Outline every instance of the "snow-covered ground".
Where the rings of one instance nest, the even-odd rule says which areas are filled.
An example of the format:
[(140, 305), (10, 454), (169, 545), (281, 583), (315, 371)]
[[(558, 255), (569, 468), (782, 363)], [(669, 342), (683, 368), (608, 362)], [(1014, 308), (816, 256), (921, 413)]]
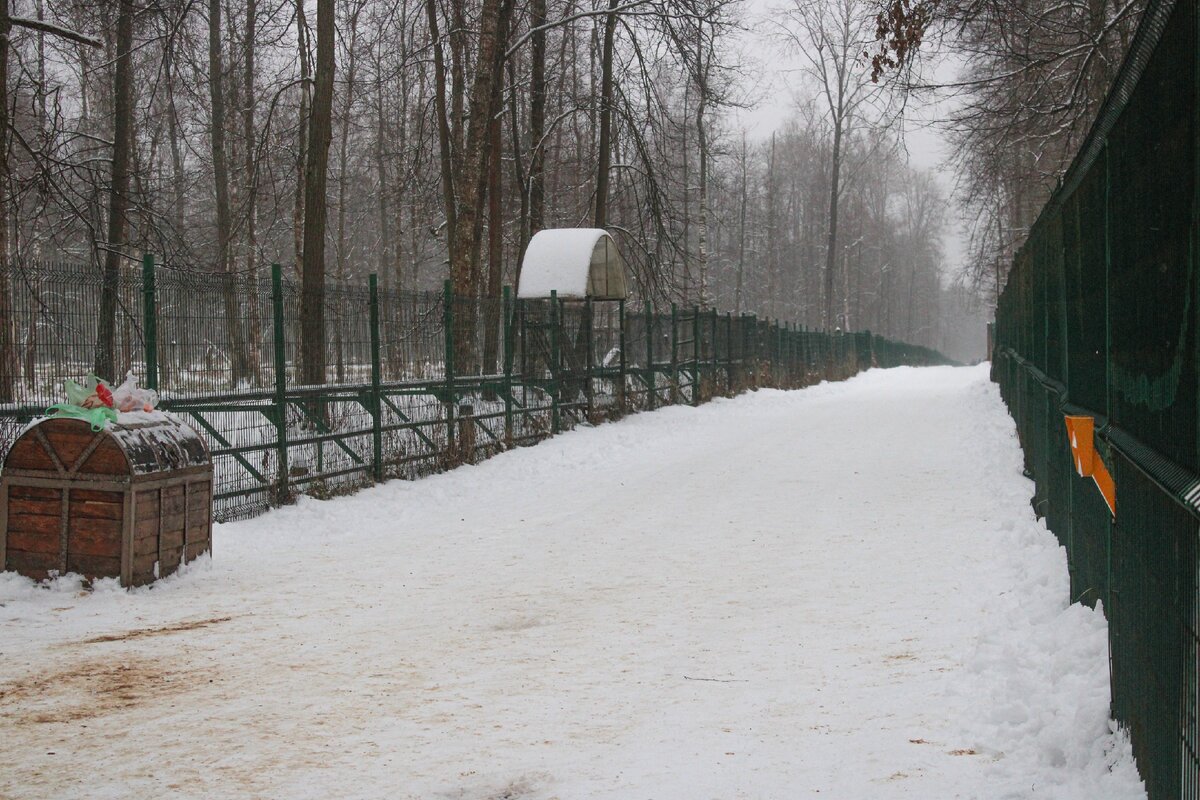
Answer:
[(674, 407), (571, 434), (418, 482), (395, 482), (331, 502), (311, 501), (216, 530), (214, 556), (148, 590), (82, 592), (68, 579), (48, 591), (12, 574), (0, 575), (0, 798), (172, 797), (708, 800), (742, 798), (1143, 798), (1125, 737), (1109, 731), (1105, 622), (1097, 612), (1067, 604), (1065, 556), (1033, 516), (1013, 428), (983, 367), (885, 370), (797, 392), (765, 391), (696, 408)]

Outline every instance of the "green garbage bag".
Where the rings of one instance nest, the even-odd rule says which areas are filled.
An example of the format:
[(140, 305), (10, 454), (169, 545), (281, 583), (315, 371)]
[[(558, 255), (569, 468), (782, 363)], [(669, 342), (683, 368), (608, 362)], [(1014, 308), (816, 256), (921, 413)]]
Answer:
[(94, 432), (100, 431), (109, 422), (116, 422), (118, 418), (113, 401), (113, 396), (106, 382), (90, 373), (82, 384), (69, 379), (64, 382), (68, 402), (53, 405), (46, 410), (48, 415), (83, 419), (88, 422)]
[(47, 414), (58, 417), (78, 418), (88, 422), (93, 432), (101, 431), (110, 422), (116, 422), (118, 417), (116, 410), (107, 407), (95, 408), (85, 408), (81, 406), (69, 403), (62, 403), (51, 406), (47, 409)]

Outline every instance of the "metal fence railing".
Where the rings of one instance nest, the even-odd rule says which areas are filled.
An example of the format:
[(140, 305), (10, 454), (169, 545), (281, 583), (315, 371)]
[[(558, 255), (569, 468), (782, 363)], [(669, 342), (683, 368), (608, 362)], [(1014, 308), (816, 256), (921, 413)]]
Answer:
[(1200, 502), (1200, 380), (1197, 258), (1200, 254), (1200, 150), (1197, 3), (1151, 0), (1130, 50), (1087, 141), (1016, 258), (996, 311), (992, 373), (1014, 418), (1035, 488), (1034, 507), (1067, 550), (1072, 600), (1102, 606), (1108, 618), (1113, 717), (1130, 732), (1134, 753), (1151, 800), (1200, 798), (1200, 608), (1197, 591)]
[[(262, 278), (157, 268), (148, 256), (142, 270), (121, 275), (114, 352), (119, 381), (128, 370), (160, 394), (162, 407), (182, 416), (208, 440), (215, 461), (215, 515), (222, 520), (251, 516), (301, 493), (326, 496), (392, 477), (414, 477), (546, 438), (561, 430), (671, 403), (694, 403), (760, 386), (795, 387), (848, 376), (872, 365), (941, 363), (939, 354), (865, 333), (829, 334), (712, 310), (635, 308), (623, 302), (515, 300), (507, 289), (499, 300), (456, 297), (451, 293), (405, 293), (382, 290), (374, 284), (329, 287), (325, 294), (325, 382), (302, 385), (300, 292), (276, 266)], [(17, 265), (9, 275), (13, 339), (12, 385), (0, 387), (0, 459), (24, 423), (62, 399), (65, 379), (80, 379), (92, 369), (96, 349), (99, 272), (77, 267)]]

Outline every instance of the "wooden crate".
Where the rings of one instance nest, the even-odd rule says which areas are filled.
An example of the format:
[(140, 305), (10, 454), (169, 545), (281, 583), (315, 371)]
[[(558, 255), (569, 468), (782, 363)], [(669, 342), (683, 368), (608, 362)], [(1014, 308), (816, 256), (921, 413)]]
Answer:
[(117, 577), (123, 586), (143, 585), (174, 572), (183, 564), (211, 550), (212, 468), (209, 450), (195, 431), (171, 415), (155, 413), (133, 416), (131, 420), (93, 433), (88, 423), (78, 419), (50, 418), (37, 422), (24, 431), (10, 449), (0, 473), (0, 563), (5, 568), (36, 579), (46, 579), (52, 572), (80, 574), (88, 578)]

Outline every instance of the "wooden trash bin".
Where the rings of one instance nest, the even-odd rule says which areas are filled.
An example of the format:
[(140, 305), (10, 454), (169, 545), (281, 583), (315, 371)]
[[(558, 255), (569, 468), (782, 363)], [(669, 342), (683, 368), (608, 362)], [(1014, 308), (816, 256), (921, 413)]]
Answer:
[(165, 413), (121, 415), (129, 420), (94, 433), (86, 421), (68, 418), (47, 418), (28, 427), (13, 444), (0, 471), (0, 565), (38, 580), (48, 578), (51, 571), (77, 573), (89, 578), (118, 577), (122, 586), (144, 585), (174, 572), (184, 563), (211, 549), (212, 465), (207, 446), (193, 429)]

